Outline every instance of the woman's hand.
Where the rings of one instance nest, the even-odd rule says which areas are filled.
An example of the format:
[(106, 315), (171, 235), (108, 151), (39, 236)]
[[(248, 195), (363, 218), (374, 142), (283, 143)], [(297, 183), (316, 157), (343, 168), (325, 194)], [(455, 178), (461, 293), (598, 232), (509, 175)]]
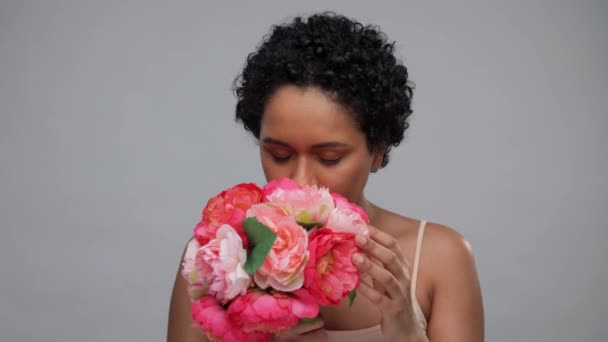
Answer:
[(410, 277), (409, 266), (400, 249), (398, 242), (391, 236), (369, 225), (370, 231), (369, 237), (358, 235), (355, 240), (358, 246), (362, 248), (364, 253), (358, 253), (353, 256), (353, 262), (363, 273), (369, 275), (373, 280), (373, 286), (361, 281), (357, 291), (377, 306), (382, 316), (381, 326), (383, 335), (393, 341), (416, 341), (420, 338), (426, 341), (426, 334), (417, 321), (413, 308), (412, 299), (410, 295)]
[(301, 322), (292, 328), (278, 336), (273, 339), (273, 342), (315, 342), (319, 341), (320, 342), (329, 340), (327, 334), (323, 328), (324, 322), (318, 317), (314, 323), (303, 323)]

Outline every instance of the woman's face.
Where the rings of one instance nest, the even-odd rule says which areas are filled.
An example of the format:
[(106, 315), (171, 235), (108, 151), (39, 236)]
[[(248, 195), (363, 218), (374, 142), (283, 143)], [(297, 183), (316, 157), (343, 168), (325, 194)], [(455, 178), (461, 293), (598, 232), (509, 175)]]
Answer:
[(302, 185), (310, 185), (314, 184), (328, 187), (330, 191), (342, 194), (352, 202), (362, 204), (364, 188), (370, 171), (379, 167), (382, 161), (382, 153), (369, 153), (365, 134), (358, 127), (350, 112), (344, 107), (336, 103), (320, 89), (312, 87), (305, 88), (288, 85), (279, 88), (268, 101), (262, 118), (260, 136), (260, 153), (263, 170), (268, 181), (284, 177), (290, 178)]

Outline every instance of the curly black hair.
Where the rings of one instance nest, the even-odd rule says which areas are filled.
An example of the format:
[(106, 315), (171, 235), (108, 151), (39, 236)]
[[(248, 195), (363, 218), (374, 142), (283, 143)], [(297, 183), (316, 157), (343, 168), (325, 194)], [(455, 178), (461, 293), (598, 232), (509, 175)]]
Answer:
[(407, 68), (394, 55), (395, 46), (377, 26), (368, 26), (333, 12), (325, 12), (310, 16), (306, 19), (297, 17), (287, 24), (273, 26), (270, 34), (265, 37), (254, 53), (249, 54), (243, 72), (234, 80), (233, 89), (237, 98), (236, 119), (259, 140), (261, 119), (267, 101), (279, 87), (289, 84), (304, 87), (317, 87), (329, 93), (337, 102), (350, 110), (362, 131), (366, 134), (368, 147), (371, 152), (379, 148), (385, 148), (382, 168), (388, 163), (390, 148), (399, 145), (409, 124), (407, 120), (412, 112), (411, 104), (413, 93), (413, 84), (409, 81)]

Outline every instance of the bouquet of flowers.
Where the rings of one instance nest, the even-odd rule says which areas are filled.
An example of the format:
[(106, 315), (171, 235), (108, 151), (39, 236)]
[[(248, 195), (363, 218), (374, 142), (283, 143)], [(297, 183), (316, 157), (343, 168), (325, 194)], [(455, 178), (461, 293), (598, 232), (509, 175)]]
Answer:
[(262, 189), (252, 183), (239, 184), (210, 199), (203, 211), (202, 219), (194, 228), (194, 237), (188, 244), (184, 257), (182, 275), (187, 281), (189, 295), (192, 301), (192, 319), (212, 341), (266, 341), (297, 324), (301, 321), (313, 321), (319, 315), (319, 305), (335, 305), (348, 296), (352, 305), (360, 279), (360, 272), (351, 262), (352, 255), (359, 250), (354, 241), (355, 234), (368, 235), (368, 218), (364, 210), (337, 193), (331, 193), (326, 188), (314, 186), (301, 187), (289, 179), (280, 179), (269, 182)]

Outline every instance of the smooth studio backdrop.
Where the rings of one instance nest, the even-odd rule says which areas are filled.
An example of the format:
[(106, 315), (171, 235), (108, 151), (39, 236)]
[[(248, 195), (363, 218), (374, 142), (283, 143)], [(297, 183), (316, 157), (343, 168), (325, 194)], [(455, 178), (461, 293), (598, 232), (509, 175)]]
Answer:
[(396, 44), (416, 86), (411, 128), (386, 169), (372, 176), (366, 192), (370, 200), (402, 214), (446, 224), (460, 231), (474, 246), (485, 301), (487, 341), (606, 341), (608, 337), (608, 273), (606, 244), (608, 236), (608, 110), (608, 4), (604, 1), (397, 1), (391, 2), (309, 1), (206, 2), (202, 1), (1, 1), (0, 7), (0, 341), (164, 341), (170, 293), (179, 258), (207, 199), (226, 187), (242, 181), (264, 182), (254, 140), (232, 121), (235, 103), (230, 84), (270, 26), (300, 14), (329, 9), (381, 27)]

